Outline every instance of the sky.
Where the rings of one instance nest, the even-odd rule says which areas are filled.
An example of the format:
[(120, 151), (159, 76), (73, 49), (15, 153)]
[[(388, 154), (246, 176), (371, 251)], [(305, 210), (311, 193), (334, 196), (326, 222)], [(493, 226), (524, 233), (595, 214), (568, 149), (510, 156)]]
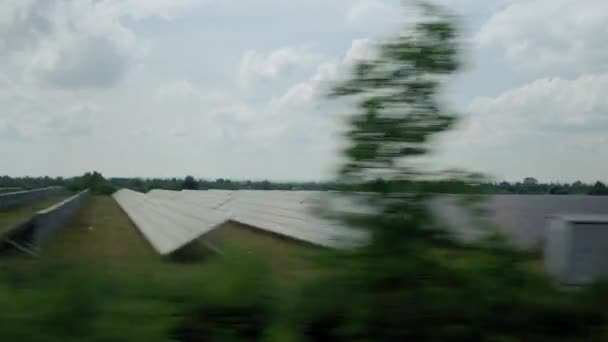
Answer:
[[(399, 31), (401, 25), (415, 15), (397, 0), (254, 0), (0, 0), (0, 174), (42, 176), (72, 176), (96, 169), (106, 176), (181, 177), (287, 180), (330, 180), (339, 164), (345, 113), (352, 112), (348, 104), (327, 100), (324, 95), (331, 84), (344, 76), (355, 62), (373, 55), (374, 43)], [(456, 129), (434, 140), (433, 167), (462, 169), (483, 173), (496, 180), (519, 180), (530, 175), (544, 181), (608, 180), (608, 52), (603, 41), (608, 34), (608, 1), (598, 0), (434, 0), (460, 15), (466, 67), (451, 79), (442, 95), (446, 106), (463, 117)]]

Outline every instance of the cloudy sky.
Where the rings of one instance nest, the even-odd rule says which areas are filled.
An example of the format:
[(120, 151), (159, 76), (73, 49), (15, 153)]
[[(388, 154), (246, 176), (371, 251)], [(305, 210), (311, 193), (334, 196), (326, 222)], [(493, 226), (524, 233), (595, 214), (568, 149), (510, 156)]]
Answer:
[[(345, 106), (326, 101), (322, 94), (330, 82), (340, 77), (356, 60), (370, 55), (375, 41), (396, 30), (411, 13), (404, 11), (398, 0), (254, 0), (0, 0), (0, 174), (69, 176), (95, 169), (108, 176), (182, 176), (188, 174), (207, 178), (226, 177), (244, 179), (313, 180), (330, 178), (338, 162), (339, 134)], [(608, 49), (603, 42), (608, 34), (608, 3), (603, 0), (437, 0), (463, 15), (467, 68), (450, 82), (445, 101), (464, 116), (458, 129), (437, 140), (435, 163), (440, 166), (464, 168), (487, 173), (497, 179), (520, 179), (529, 175), (545, 180), (608, 180)]]

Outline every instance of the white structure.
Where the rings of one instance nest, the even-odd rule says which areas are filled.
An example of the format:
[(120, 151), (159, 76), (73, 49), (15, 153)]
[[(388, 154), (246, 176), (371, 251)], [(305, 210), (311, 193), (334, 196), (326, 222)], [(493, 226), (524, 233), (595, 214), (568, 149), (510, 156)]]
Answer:
[(198, 191), (180, 191), (154, 190), (146, 194), (123, 189), (114, 194), (115, 199), (154, 248), (162, 255), (169, 254), (226, 222), (231, 221), (272, 233), (315, 245), (333, 248), (346, 248), (363, 242), (368, 237), (365, 232), (346, 227), (334, 220), (318, 216), (319, 205), (327, 205), (316, 200), (320, 193), (310, 192), (278, 191), (224, 191), (220, 190)]
[[(149, 203), (146, 208), (162, 211), (166, 216), (177, 215), (196, 220), (191, 229), (203, 234), (226, 221), (232, 221), (258, 229), (316, 245), (335, 248), (340, 248), (362, 243), (369, 237), (367, 232), (344, 226), (341, 220), (335, 219), (337, 215), (359, 215), (373, 214), (374, 207), (369, 203), (370, 197), (364, 193), (345, 193), (331, 191), (225, 190), (187, 190), (181, 191), (153, 190), (146, 194), (138, 194)], [(502, 232), (515, 246), (525, 249), (540, 250), (550, 237), (549, 229), (551, 217), (568, 213), (595, 215), (608, 215), (608, 198), (600, 196), (510, 195), (495, 195), (485, 196), (471, 207), (469, 196), (455, 195), (440, 195), (430, 201), (430, 209), (438, 224), (453, 234), (455, 238), (466, 241), (473, 241), (481, 238), (491, 232)]]
[(209, 208), (223, 213), (229, 220), (258, 229), (316, 245), (325, 247), (336, 248), (348, 247), (360, 243), (365, 240), (366, 236), (364, 232), (349, 228), (342, 225), (337, 221), (321, 217), (317, 212), (316, 198), (320, 196), (318, 192), (281, 191), (263, 191), (249, 190), (227, 191), (208, 190), (210, 191), (181, 191), (177, 197), (173, 197), (173, 201), (188, 201), (197, 205), (201, 208)]
[(604, 278), (608, 279), (608, 215), (569, 215), (556, 217), (551, 223), (548, 233), (545, 251), (545, 266), (547, 273), (562, 283), (572, 285), (583, 285)]
[[(134, 191), (123, 189), (113, 194), (114, 198), (158, 253), (162, 255), (170, 254), (191, 242), (226, 221), (226, 218), (217, 212), (202, 209), (190, 211), (187, 206), (181, 205), (177, 202), (156, 199)], [(191, 214), (195, 211), (196, 215)]]

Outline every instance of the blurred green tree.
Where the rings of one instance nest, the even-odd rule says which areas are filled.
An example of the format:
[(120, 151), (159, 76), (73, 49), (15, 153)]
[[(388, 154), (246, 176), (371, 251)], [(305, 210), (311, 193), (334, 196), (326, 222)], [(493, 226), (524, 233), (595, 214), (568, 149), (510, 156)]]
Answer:
[(192, 176), (188, 175), (189, 176), (186, 176), (181, 186), (181, 189), (195, 190), (198, 189), (198, 184), (196, 180)]
[[(346, 161), (341, 169), (339, 181), (343, 184), (368, 184), (368, 203), (375, 215), (341, 216), (347, 225), (364, 229), (370, 233), (370, 242), (354, 252), (339, 253), (326, 277), (305, 290), (294, 313), (294, 325), (306, 339), (318, 341), (561, 341), (576, 341), (602, 335), (606, 325), (606, 315), (575, 294), (561, 292), (539, 273), (530, 271), (528, 255), (512, 248), (502, 239), (493, 235), (477, 243), (464, 244), (456, 241), (435, 223), (428, 211), (428, 201), (434, 190), (426, 181), (442, 179), (446, 174), (427, 171), (418, 161), (429, 152), (432, 138), (454, 126), (457, 115), (444, 107), (440, 97), (441, 87), (460, 66), (460, 37), (456, 18), (442, 9), (423, 1), (417, 1), (417, 22), (397, 35), (377, 45), (375, 57), (356, 64), (350, 77), (336, 85), (330, 95), (334, 97), (347, 97), (356, 103), (356, 112), (351, 115), (346, 137), (349, 144), (344, 153)], [(443, 185), (476, 187), (480, 179), (478, 175), (461, 173), (459, 182), (454, 179), (444, 181)]]

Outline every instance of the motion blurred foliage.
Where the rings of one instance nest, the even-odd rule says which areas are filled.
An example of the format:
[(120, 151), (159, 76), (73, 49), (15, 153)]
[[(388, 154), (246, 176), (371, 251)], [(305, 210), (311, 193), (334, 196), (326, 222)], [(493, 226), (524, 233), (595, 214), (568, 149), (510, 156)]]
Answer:
[(254, 257), (233, 256), (214, 260), (197, 274), (186, 272), (187, 276), (141, 272), (136, 271), (119, 273), (75, 263), (58, 265), (53, 263), (5, 265), (0, 266), (0, 336), (3, 341), (213, 341), (224, 340), (260, 340), (275, 320), (274, 309), (277, 305), (274, 299), (277, 294), (268, 279), (268, 273)]
[(116, 189), (109, 181), (105, 179), (101, 173), (95, 171), (93, 172), (88, 172), (81, 176), (72, 178), (71, 180), (67, 182), (67, 188), (72, 191), (82, 191), (86, 189), (90, 189), (93, 194), (104, 195), (109, 195), (116, 191)]
[[(478, 174), (463, 174), (459, 179), (446, 179), (445, 174), (427, 172), (419, 162), (428, 152), (434, 137), (450, 129), (458, 116), (444, 107), (439, 95), (442, 86), (461, 65), (460, 53), (461, 45), (457, 19), (442, 9), (425, 2), (417, 2), (418, 21), (402, 33), (379, 43), (376, 57), (357, 63), (350, 77), (334, 86), (331, 96), (337, 98), (347, 97), (356, 104), (356, 112), (351, 115), (346, 136), (349, 143), (344, 152), (346, 161), (340, 173), (342, 183), (369, 184), (368, 204), (376, 209), (368, 218), (342, 218), (348, 224), (371, 232), (371, 242), (359, 250), (336, 256), (332, 270), (324, 280), (313, 284), (302, 292), (292, 315), (292, 324), (303, 339), (319, 341), (560, 341), (603, 340), (608, 338), (608, 316), (601, 307), (608, 302), (608, 292), (605, 287), (576, 291), (562, 291), (529, 265), (529, 256), (510, 247), (507, 242), (496, 236), (476, 243), (462, 244), (455, 241), (429, 215), (427, 202), (434, 194), (432, 184), (465, 184), (468, 188), (480, 186)], [(524, 181), (525, 186), (538, 186), (538, 181)]]

